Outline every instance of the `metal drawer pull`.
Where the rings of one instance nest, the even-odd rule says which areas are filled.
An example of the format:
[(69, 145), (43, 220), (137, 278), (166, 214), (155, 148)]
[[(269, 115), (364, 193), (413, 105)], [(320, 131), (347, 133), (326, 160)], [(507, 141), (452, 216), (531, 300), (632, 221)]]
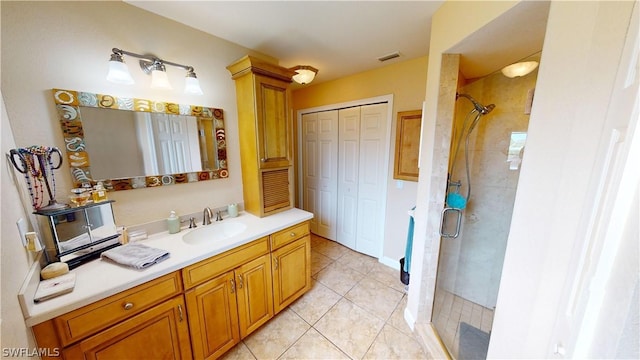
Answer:
[[(457, 238), (460, 232), (462, 219), (462, 210), (457, 208), (444, 208), (441, 214), (441, 219), (440, 236), (446, 238)], [(447, 214), (452, 211), (456, 213), (457, 219), (455, 233), (451, 234), (445, 232)]]
[(231, 279), (231, 293), (235, 293), (235, 280), (233, 279)]
[(184, 321), (183, 320), (183, 314), (182, 307), (179, 303), (178, 307), (179, 317), (180, 322)]
[(292, 237), (296, 236), (296, 233), (295, 232), (291, 232), (290, 235)]
[(123, 305), (124, 310), (129, 310), (133, 308), (135, 304), (128, 302)]
[(274, 260), (275, 262), (274, 267), (276, 271), (278, 268), (278, 260), (276, 257)]
[(239, 280), (238, 287), (240, 290), (243, 286), (243, 279), (242, 275), (239, 275)]

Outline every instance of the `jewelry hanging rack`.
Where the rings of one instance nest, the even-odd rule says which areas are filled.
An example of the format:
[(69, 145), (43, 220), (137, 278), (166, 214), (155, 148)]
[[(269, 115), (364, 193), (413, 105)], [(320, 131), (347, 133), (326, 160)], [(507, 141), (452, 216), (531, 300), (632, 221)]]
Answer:
[[(56, 185), (55, 181), (54, 170), (60, 168), (62, 161), (62, 156), (60, 150), (55, 147), (50, 147), (35, 145), (23, 148), (11, 149), (7, 156), (17, 171), (24, 175), (31, 198), (34, 210), (56, 210), (68, 207), (68, 205), (58, 203), (55, 198)], [(47, 205), (43, 207), (44, 197), (43, 182), (49, 197), (49, 201)], [(55, 166), (52, 154), (57, 154), (57, 163)], [(51, 180), (51, 186), (49, 182), (49, 177)], [(19, 159), (19, 163), (16, 159)]]

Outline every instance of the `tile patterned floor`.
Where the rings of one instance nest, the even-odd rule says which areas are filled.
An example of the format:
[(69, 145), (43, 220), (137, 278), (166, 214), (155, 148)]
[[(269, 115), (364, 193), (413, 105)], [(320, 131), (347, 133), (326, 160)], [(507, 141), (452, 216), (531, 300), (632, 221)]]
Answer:
[(404, 321), (403, 314), (407, 301), (404, 286), (399, 279), (399, 272), (380, 263), (376, 259), (353, 251), (335, 242), (312, 235), (312, 289), (301, 298), (224, 355), (224, 360), (243, 359), (427, 359), (432, 357), (425, 353)]
[(436, 292), (434, 304), (434, 323), (443, 341), (454, 357), (459, 358), (460, 338), (461, 328), (460, 324), (464, 322), (481, 331), (488, 334), (491, 332), (494, 314), (494, 310), (487, 308), (458, 296), (439, 287)]

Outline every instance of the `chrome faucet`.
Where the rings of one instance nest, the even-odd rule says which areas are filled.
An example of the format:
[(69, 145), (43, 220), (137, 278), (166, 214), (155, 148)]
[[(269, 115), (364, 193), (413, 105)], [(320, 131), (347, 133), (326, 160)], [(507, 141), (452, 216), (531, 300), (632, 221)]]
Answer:
[(190, 229), (198, 227), (197, 226), (195, 222), (195, 218), (194, 217), (190, 217), (189, 220), (190, 222), (189, 227)]
[(215, 221), (222, 221), (223, 219), (221, 215), (221, 212), (219, 211), (216, 212), (216, 217)]
[(207, 225), (211, 224), (211, 219), (213, 216), (212, 210), (208, 207), (205, 207), (203, 211), (203, 225)]

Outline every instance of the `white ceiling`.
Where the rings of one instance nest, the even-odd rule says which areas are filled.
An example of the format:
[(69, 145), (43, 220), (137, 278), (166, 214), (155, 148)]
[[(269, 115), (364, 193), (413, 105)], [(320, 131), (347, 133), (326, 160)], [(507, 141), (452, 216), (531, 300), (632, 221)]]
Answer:
[[(431, 23), (431, 16), (444, 1), (196, 1), (124, 1), (130, 4), (278, 59), (281, 66), (310, 65), (319, 69), (315, 83), (334, 79), (394, 63), (428, 55)], [(462, 54), (461, 67), (466, 78), (480, 77), (541, 50), (549, 2), (525, 1), (513, 8), (508, 15), (500, 17), (452, 49)], [(381, 63), (377, 58), (398, 51), (401, 57)]]

